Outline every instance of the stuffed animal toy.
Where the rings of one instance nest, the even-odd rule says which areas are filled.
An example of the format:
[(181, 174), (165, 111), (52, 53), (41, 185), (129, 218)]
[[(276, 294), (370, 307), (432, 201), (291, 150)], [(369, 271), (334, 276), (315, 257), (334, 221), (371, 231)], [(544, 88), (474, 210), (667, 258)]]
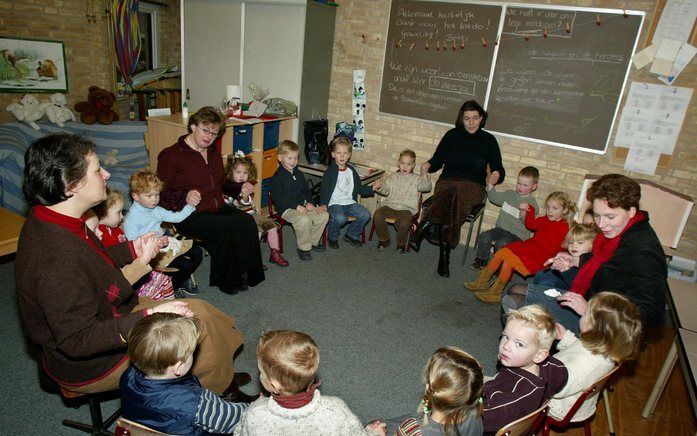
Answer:
[(114, 166), (118, 164), (118, 159), (117, 155), (119, 151), (118, 149), (112, 149), (106, 153), (106, 155), (104, 159), (104, 164), (110, 166)]
[(76, 121), (75, 115), (73, 113), (70, 109), (66, 107), (67, 101), (65, 94), (59, 93), (55, 93), (50, 96), (48, 101), (41, 103), (41, 108), (51, 122), (62, 128), (67, 121)]
[(6, 110), (11, 112), (18, 120), (26, 123), (36, 130), (40, 130), (41, 128), (36, 122), (44, 116), (44, 113), (40, 106), (38, 98), (32, 94), (25, 94), (19, 102), (12, 103), (6, 107)]
[(112, 108), (116, 100), (116, 96), (112, 93), (96, 86), (91, 86), (88, 91), (88, 97), (86, 102), (77, 102), (74, 107), (76, 111), (81, 113), (80, 118), (83, 123), (88, 124), (93, 124), (97, 121), (102, 124), (110, 124), (114, 121), (119, 121), (119, 116)]

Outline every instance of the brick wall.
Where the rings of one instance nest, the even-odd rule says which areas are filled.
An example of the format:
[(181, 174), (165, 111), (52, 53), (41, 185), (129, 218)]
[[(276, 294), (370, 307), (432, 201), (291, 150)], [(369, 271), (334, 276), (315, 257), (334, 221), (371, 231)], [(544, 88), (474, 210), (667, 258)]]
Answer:
[[(95, 85), (105, 88), (110, 88), (107, 31), (106, 21), (102, 19), (106, 2), (102, 0), (94, 0), (97, 7), (97, 23), (88, 23), (85, 14), (87, 0), (32, 0), (14, 1), (0, 0), (0, 36), (19, 37), (56, 40), (64, 42), (68, 76), (69, 89), (68, 98), (71, 109), (74, 102), (85, 100), (89, 86)], [(158, 0), (170, 6), (160, 10), (160, 28), (163, 33), (160, 41), (162, 61), (170, 65), (180, 65), (179, 10), (179, 0)], [(3, 110), (8, 104), (20, 98), (21, 94), (0, 93), (0, 121), (15, 120), (10, 113)], [(38, 95), (42, 101), (47, 95)]]
[[(408, 147), (416, 150), (418, 163), (429, 158), (448, 127), (381, 114), (377, 112), (382, 67), (390, 4), (390, 0), (343, 0), (337, 12), (328, 119), (331, 127), (335, 121), (351, 121), (352, 69), (363, 69), (367, 70), (366, 87), (368, 95), (366, 111), (366, 151), (355, 151), (352, 159), (382, 168), (394, 168), (400, 150)], [(623, 161), (614, 158), (614, 147), (610, 146), (604, 155), (591, 154), (527, 141), (498, 137), (504, 160), (504, 165), (510, 175), (503, 187), (511, 187), (518, 169), (526, 165), (534, 165), (540, 169), (541, 175), (537, 198), (541, 201), (553, 190), (565, 190), (575, 199), (579, 197), (584, 175), (588, 173), (599, 174), (615, 172), (650, 180), (697, 199), (697, 105), (693, 104), (689, 110), (675, 150), (673, 161), (669, 169), (658, 169), (654, 176), (624, 172)], [(646, 30), (652, 19), (654, 0), (626, 2), (622, 0), (554, 0), (556, 5), (615, 8), (630, 7), (647, 13), (639, 48), (643, 47)], [(697, 253), (697, 210), (693, 210), (677, 250), (671, 250), (676, 254), (692, 257)], [(697, 62), (693, 60), (676, 82), (676, 86), (695, 88), (697, 84)], [(644, 71), (638, 72), (633, 68), (628, 79), (652, 83), (661, 83)], [(488, 206), (483, 228), (492, 227), (498, 212), (498, 208)], [(537, 0), (526, 3), (550, 3)], [(614, 142), (614, 132), (610, 144)]]

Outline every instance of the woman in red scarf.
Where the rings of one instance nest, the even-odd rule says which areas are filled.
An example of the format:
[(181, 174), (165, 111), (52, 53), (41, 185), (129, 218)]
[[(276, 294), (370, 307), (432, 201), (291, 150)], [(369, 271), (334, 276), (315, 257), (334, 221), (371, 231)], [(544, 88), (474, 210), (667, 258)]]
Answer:
[[(663, 322), (667, 289), (667, 266), (662, 246), (650, 224), (647, 212), (639, 210), (640, 185), (630, 178), (619, 174), (607, 174), (593, 183), (587, 193), (587, 199), (592, 203), (594, 220), (600, 231), (594, 241), (592, 253), (581, 256), (576, 266), (568, 253), (560, 253), (549, 261), (553, 269), (565, 271), (574, 266), (580, 268), (571, 285), (570, 290), (558, 297), (550, 297), (543, 292), (549, 287), (533, 284), (528, 286), (524, 304), (540, 304), (548, 308), (558, 321), (568, 329), (578, 333), (580, 316), (585, 312), (587, 300), (600, 291), (612, 291), (624, 294), (641, 309), (645, 329), (649, 330)], [(509, 307), (512, 299), (506, 298), (503, 304), (505, 308)]]

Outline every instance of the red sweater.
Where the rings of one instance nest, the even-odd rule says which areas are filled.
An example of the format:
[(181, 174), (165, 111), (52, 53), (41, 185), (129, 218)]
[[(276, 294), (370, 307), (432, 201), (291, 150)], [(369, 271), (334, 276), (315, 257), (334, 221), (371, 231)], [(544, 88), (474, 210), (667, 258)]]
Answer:
[(560, 251), (564, 250), (562, 244), (569, 230), (569, 224), (566, 220), (554, 221), (550, 221), (546, 215), (535, 218), (536, 210), (532, 206), (526, 215), (525, 224), (526, 228), (534, 233), (532, 237), (528, 240), (511, 243), (505, 246), (518, 256), (532, 275), (544, 268), (544, 262), (555, 255)]
[(112, 228), (100, 223), (99, 228), (102, 232), (103, 236), (101, 241), (103, 246), (106, 247), (114, 246), (127, 241), (123, 230), (119, 227)]

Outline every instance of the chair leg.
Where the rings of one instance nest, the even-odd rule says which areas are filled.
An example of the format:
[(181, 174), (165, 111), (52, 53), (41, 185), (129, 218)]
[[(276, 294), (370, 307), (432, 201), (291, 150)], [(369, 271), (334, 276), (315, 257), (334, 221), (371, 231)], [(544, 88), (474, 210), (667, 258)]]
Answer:
[(542, 431), (542, 436), (548, 436), (550, 435), (551, 427), (551, 423), (547, 420), (545, 420), (544, 425)]
[(612, 418), (607, 389), (603, 390), (603, 397), (606, 414), (608, 423), (608, 425), (610, 436), (615, 436), (615, 432), (613, 423)]
[(471, 238), (474, 222), (470, 222), (469, 224), (468, 231), (464, 253), (462, 260), (462, 265), (466, 265), (466, 260), (469, 248), (469, 245)]
[(365, 227), (364, 227), (361, 232), (361, 241), (364, 245), (366, 241), (365, 232)]
[(591, 429), (591, 419), (587, 419), (584, 423), (584, 428), (585, 436), (592, 436)]
[(375, 227), (374, 220), (371, 225), (371, 228), (369, 234), (368, 240), (371, 241), (373, 240), (373, 238), (375, 230)]
[(94, 397), (90, 397), (88, 401), (92, 425), (66, 419), (62, 421), (63, 425), (72, 428), (88, 433), (94, 436), (114, 436), (114, 433), (108, 431), (109, 427), (116, 421), (121, 414), (121, 409), (119, 408), (104, 421), (102, 415), (100, 401)]

